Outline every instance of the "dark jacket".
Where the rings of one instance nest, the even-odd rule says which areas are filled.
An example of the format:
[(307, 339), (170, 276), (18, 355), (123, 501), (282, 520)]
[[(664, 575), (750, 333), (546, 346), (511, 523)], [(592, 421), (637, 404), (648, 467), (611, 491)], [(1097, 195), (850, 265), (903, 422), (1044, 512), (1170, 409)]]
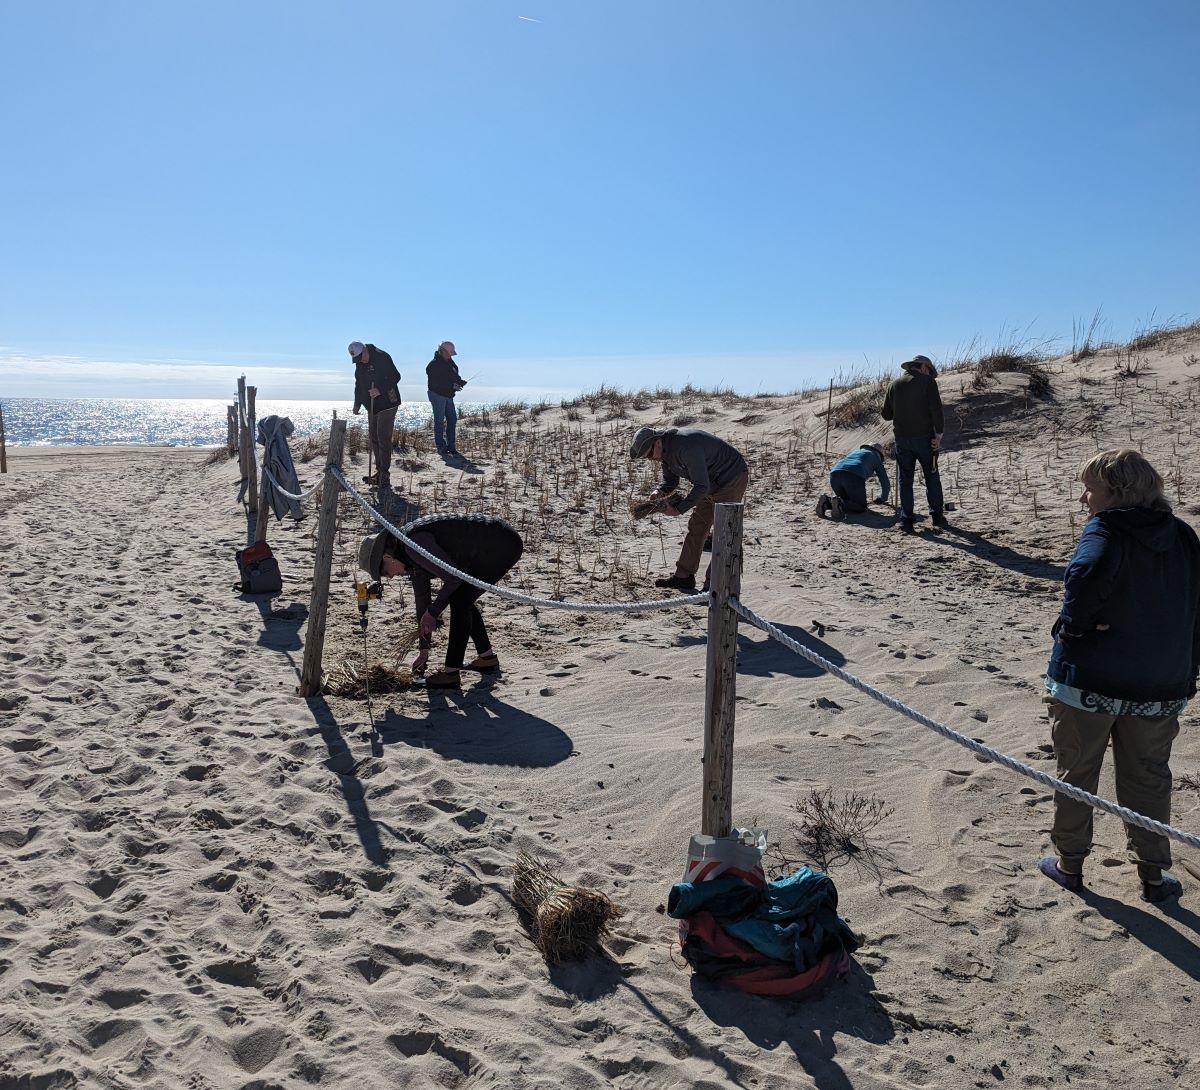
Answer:
[[(430, 553), (454, 567), (488, 583), (496, 584), (517, 562), (523, 551), (523, 542), (518, 532), (504, 520), (492, 516), (439, 514), (424, 517), (402, 527), (404, 534)], [(417, 618), (427, 611), (436, 617), (444, 611), (453, 593), (465, 584), (421, 555), (409, 551), (402, 542), (389, 537), (387, 548), (389, 553), (403, 561), (410, 569)], [(442, 587), (435, 600), (432, 595), (432, 581), (434, 577), (443, 579)], [(428, 646), (428, 640), (422, 640), (421, 645)]]
[(675, 489), (682, 477), (692, 483), (692, 489), (677, 506), (679, 511), (684, 512), (695, 506), (704, 496), (731, 483), (747, 471), (747, 465), (743, 457), (733, 446), (716, 436), (698, 428), (670, 428), (662, 436), (662, 483), (659, 490), (665, 494)]
[(453, 398), (456, 392), (467, 384), (461, 378), (458, 368), (452, 357), (445, 357), (437, 352), (426, 368), (428, 379), (428, 390), (441, 396)]
[(892, 421), (895, 437), (900, 438), (926, 438), (936, 435), (941, 435), (944, 430), (943, 408), (936, 380), (916, 368), (904, 365), (904, 375), (892, 381), (887, 390), (881, 412), (883, 419)]
[[(355, 375), (354, 412), (364, 407), (374, 411), (396, 408), (402, 403), (398, 387), (401, 377), (390, 355), (372, 344), (367, 344), (368, 362), (355, 364)], [(374, 400), (374, 406), (369, 391), (373, 385), (381, 392)]]
[(1200, 658), (1200, 541), (1192, 528), (1164, 509), (1120, 508), (1103, 511), (1089, 519), (1067, 567), (1061, 611), (1053, 630), (1055, 641), (1047, 673), (1055, 681), (1109, 697), (1133, 701), (1163, 701), (1193, 695)]

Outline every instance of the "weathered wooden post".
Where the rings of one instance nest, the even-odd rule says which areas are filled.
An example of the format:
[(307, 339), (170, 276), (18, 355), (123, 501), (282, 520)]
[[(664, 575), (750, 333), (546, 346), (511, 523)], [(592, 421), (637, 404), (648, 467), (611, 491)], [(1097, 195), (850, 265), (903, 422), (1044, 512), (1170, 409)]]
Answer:
[(0, 473), (7, 473), (6, 438), (2, 404), (0, 404)]
[(736, 686), (738, 616), (728, 604), (730, 596), (739, 596), (743, 558), (742, 543), (743, 504), (719, 503), (715, 508), (712, 561), (710, 571), (711, 597), (709, 607), (705, 693), (705, 733), (701, 833), (715, 837), (729, 836), (732, 824), (732, 789)]
[(247, 442), (248, 434), (246, 426), (246, 383), (244, 375), (238, 379), (238, 437), (239, 467), (242, 481), (246, 481), (248, 477), (248, 449)]
[(248, 504), (251, 509), (257, 508), (259, 492), (256, 449), (257, 440), (256, 427), (256, 411), (255, 407), (256, 391), (256, 386), (248, 386), (246, 390), (247, 411), (248, 451), (248, 464), (247, 468), (249, 481)]
[[(299, 694), (303, 697), (315, 696), (320, 692), (322, 677), (322, 657), (326, 623), (326, 615), (338, 509), (338, 501), (341, 490), (339, 483), (327, 471), (323, 483), (315, 558)], [(327, 464), (341, 468), (347, 422), (334, 418), (331, 428)]]
[(233, 404), (227, 405), (227, 453), (231, 457), (238, 451), (238, 421), (237, 406)]
[(262, 465), (259, 471), (259, 484), (257, 502), (257, 509), (254, 539), (256, 543), (266, 541), (268, 529), (270, 509), (268, 501), (269, 491), (264, 457)]

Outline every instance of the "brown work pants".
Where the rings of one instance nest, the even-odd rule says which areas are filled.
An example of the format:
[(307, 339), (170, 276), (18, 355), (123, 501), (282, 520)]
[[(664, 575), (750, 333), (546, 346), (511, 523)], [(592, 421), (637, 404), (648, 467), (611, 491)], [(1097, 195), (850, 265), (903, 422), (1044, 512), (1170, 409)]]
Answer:
[(390, 479), (390, 467), (392, 458), (394, 421), (398, 410), (397, 406), (386, 409), (378, 410), (371, 415), (369, 440), (375, 461), (375, 468), (380, 483), (387, 483)]
[(686, 534), (676, 568), (676, 575), (694, 576), (698, 570), (705, 543), (714, 522), (714, 507), (717, 502), (742, 502), (748, 486), (749, 476), (748, 470), (726, 485), (713, 491), (701, 499), (691, 511)]
[[(1059, 779), (1096, 795), (1105, 752), (1111, 738), (1117, 801), (1121, 806), (1163, 823), (1170, 823), (1172, 776), (1169, 765), (1172, 743), (1180, 728), (1177, 714), (1163, 717), (1116, 716), (1082, 710), (1047, 698)], [(1057, 793), (1051, 838), (1060, 860), (1068, 871), (1079, 872), (1093, 842), (1093, 807)], [(1169, 838), (1136, 825), (1126, 824), (1128, 849), (1143, 881), (1157, 881), (1172, 862)]]

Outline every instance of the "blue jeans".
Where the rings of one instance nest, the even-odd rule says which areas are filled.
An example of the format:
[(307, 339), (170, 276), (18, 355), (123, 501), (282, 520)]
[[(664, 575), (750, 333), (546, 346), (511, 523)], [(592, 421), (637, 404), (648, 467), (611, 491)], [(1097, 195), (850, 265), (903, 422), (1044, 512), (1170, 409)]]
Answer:
[(439, 454), (455, 448), (457, 414), (453, 397), (449, 397), (428, 391), (428, 397), (432, 407), (434, 440)]
[(937, 456), (928, 437), (910, 438), (896, 437), (896, 453), (901, 519), (912, 520), (914, 516), (914, 491), (915, 469), (918, 462), (921, 466), (930, 514), (937, 515), (943, 512), (943, 493), (937, 466)]
[(830, 487), (841, 501), (844, 512), (856, 514), (867, 512), (868, 506), (865, 479), (845, 470), (836, 470), (830, 473)]

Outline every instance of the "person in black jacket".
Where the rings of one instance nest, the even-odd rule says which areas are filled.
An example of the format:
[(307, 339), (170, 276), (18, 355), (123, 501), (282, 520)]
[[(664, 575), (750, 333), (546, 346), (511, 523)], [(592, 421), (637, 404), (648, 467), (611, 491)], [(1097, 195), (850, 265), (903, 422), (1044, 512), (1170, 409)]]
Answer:
[[(1138, 451), (1123, 448), (1094, 455), (1081, 467), (1082, 501), (1090, 515), (1065, 573), (1062, 606), (1052, 631), (1055, 640), (1045, 681), (1059, 779), (1095, 794), (1106, 749), (1111, 740), (1117, 797), (1122, 806), (1162, 823), (1170, 823), (1172, 777), (1169, 760), (1182, 709), (1196, 692), (1200, 658), (1200, 541), (1192, 527), (1173, 515), (1159, 474)], [(1081, 891), (1083, 863), (1092, 845), (1092, 807), (1056, 793), (1051, 838), (1058, 856), (1040, 860), (1040, 871), (1068, 890)], [(1168, 837), (1127, 823), (1127, 842), (1142, 881), (1142, 899), (1158, 903), (1179, 895), (1182, 884), (1162, 873), (1172, 862)]]
[(882, 419), (892, 421), (895, 439), (901, 528), (906, 533), (914, 533), (914, 481), (917, 462), (921, 465), (932, 523), (938, 527), (946, 527), (943, 496), (937, 462), (944, 425), (943, 409), (936, 381), (936, 370), (928, 356), (918, 355), (901, 365), (904, 374), (889, 385), (881, 411)]
[(454, 402), (455, 394), (466, 385), (453, 359), (456, 354), (456, 347), (451, 341), (443, 341), (438, 347), (433, 358), (426, 368), (428, 379), (428, 396), (432, 407), (434, 439), (439, 454), (453, 458), (461, 457), (455, 446), (457, 413)]
[(390, 355), (372, 344), (354, 341), (347, 347), (355, 366), (354, 414), (359, 416), (362, 406), (369, 409), (369, 439), (375, 460), (375, 473), (363, 479), (370, 484), (376, 484), (382, 489), (390, 489), (390, 469), (392, 454), (394, 421), (401, 402), (399, 390), (400, 375)]
[[(383, 531), (368, 536), (361, 542), (358, 565), (374, 579), (410, 575), (419, 625), (419, 652), (411, 667), (415, 676), (425, 674), (434, 633), (444, 609), (450, 608), (450, 627), (444, 666), (426, 679), (427, 688), (458, 688), (469, 637), (475, 645), (476, 658), (464, 668), (485, 673), (496, 673), (500, 666), (476, 601), (485, 592), (455, 577), (393, 536)], [(404, 536), (445, 563), (489, 584), (496, 584), (516, 564), (523, 552), (523, 542), (517, 531), (504, 520), (490, 516), (442, 514), (424, 517), (401, 527)], [(435, 598), (432, 594), (433, 577), (440, 577), (443, 585)]]

